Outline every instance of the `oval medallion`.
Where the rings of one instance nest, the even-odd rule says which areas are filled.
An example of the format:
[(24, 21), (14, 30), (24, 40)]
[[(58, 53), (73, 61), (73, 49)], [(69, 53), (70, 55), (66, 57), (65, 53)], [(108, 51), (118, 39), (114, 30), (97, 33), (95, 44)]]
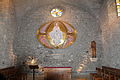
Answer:
[(73, 27), (69, 24), (65, 22), (59, 21), (52, 21), (54, 22), (50, 22), (43, 25), (37, 30), (37, 38), (39, 42), (48, 48), (54, 48), (58, 49), (61, 48), (59, 49), (65, 48), (71, 45), (76, 39), (76, 30), (73, 28), (75, 27)]

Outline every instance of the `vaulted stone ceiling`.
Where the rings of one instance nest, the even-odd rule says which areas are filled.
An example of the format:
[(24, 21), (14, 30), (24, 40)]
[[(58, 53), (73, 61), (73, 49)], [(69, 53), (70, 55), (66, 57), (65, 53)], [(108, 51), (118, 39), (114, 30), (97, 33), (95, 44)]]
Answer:
[(16, 13), (17, 16), (20, 17), (22, 16), (29, 10), (36, 7), (46, 6), (50, 4), (54, 4), (55, 2), (55, 4), (59, 3), (63, 4), (63, 3), (78, 7), (81, 7), (86, 10), (90, 12), (93, 16), (97, 16), (98, 13), (99, 15), (99, 11), (101, 6), (105, 0), (14, 0), (15, 7)]

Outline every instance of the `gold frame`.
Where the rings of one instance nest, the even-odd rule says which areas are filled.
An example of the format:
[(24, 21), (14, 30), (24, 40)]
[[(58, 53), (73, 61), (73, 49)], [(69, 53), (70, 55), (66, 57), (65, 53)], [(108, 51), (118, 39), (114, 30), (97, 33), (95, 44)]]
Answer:
[[(48, 48), (53, 48), (51, 49), (56, 48), (56, 49), (60, 48), (63, 49), (61, 48), (65, 48), (73, 44), (74, 41), (75, 43), (76, 38), (76, 34), (77, 32), (74, 27), (70, 24), (66, 23), (68, 22), (60, 21), (51, 21), (53, 22), (49, 22), (42, 25), (40, 27), (37, 31), (36, 34), (36, 36), (39, 42), (44, 46)], [(66, 43), (56, 46), (55, 48), (55, 46), (51, 44), (50, 40), (51, 40), (49, 35), (48, 35), (50, 32), (50, 30), (51, 32), (54, 27), (55, 22), (56, 23), (59, 23), (60, 26), (59, 27), (62, 32), (66, 33), (64, 40), (63, 38), (64, 41), (67, 40), (67, 36), (69, 35), (73, 36), (74, 40), (71, 42), (66, 46), (63, 45)], [(47, 38), (47, 43), (50, 45), (48, 46), (42, 42), (41, 41), (39, 38), (41, 37), (39, 36), (45, 36), (46, 40)], [(68, 32), (67, 26), (66, 28), (65, 24), (69, 25), (69, 27), (70, 27), (75, 31), (71, 33)], [(40, 32), (40, 31), (45, 25), (49, 25), (45, 28), (45, 32), (43, 33)]]

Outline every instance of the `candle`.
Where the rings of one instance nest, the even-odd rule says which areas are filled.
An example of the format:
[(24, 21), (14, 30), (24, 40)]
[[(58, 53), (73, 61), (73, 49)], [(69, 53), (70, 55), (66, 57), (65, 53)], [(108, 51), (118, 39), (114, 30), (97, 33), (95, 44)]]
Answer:
[(36, 60), (34, 58), (33, 60), (32, 58), (31, 65), (35, 65), (36, 64)]

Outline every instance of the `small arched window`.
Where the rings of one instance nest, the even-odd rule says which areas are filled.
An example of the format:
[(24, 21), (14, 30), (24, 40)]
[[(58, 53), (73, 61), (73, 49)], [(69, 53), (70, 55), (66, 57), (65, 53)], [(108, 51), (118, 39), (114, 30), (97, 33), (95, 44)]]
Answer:
[(93, 41), (91, 43), (91, 50), (92, 58), (96, 58), (96, 43), (97, 42)]
[(116, 4), (117, 10), (117, 15), (120, 16), (120, 0), (116, 0)]

